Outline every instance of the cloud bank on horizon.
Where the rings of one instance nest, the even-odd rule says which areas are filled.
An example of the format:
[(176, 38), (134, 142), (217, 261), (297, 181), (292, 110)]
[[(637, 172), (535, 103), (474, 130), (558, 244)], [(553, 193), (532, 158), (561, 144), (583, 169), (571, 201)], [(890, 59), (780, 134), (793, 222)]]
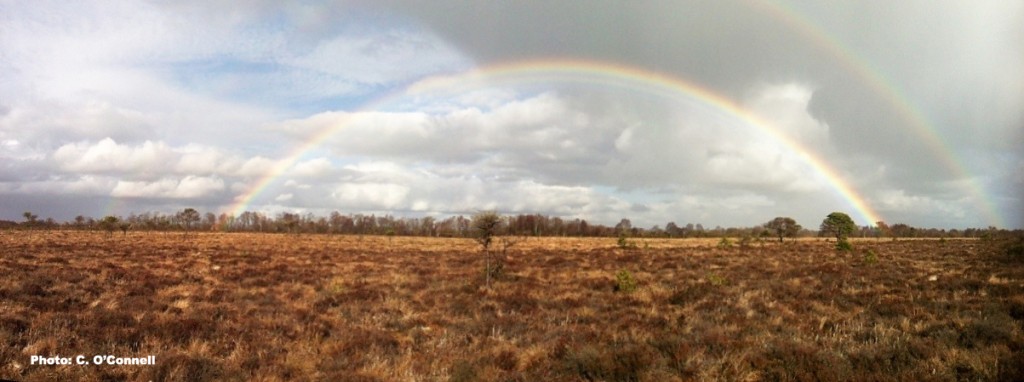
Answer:
[(846, 211), (864, 226), (874, 218), (926, 227), (1024, 227), (1024, 63), (1024, 7), (1021, 3), (921, 1), (889, 3), (749, 2), (654, 3), (576, 2), (505, 3), (324, 1), (303, 4), (191, 2), (39, 2), (0, 2), (0, 219), (19, 220), (23, 211), (58, 219), (196, 208), (214, 212), (386, 213), (411, 216), (464, 214), (483, 209), (577, 217), (609, 225), (626, 216), (639, 226), (694, 223), (746, 227), (786, 215), (811, 228), (831, 211)]

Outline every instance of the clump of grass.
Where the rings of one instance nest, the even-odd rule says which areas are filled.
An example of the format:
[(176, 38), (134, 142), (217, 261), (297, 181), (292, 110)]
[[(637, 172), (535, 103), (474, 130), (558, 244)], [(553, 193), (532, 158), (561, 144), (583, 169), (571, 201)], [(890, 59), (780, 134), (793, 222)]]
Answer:
[(630, 272), (626, 270), (621, 270), (615, 275), (616, 279), (614, 289), (616, 292), (629, 293), (634, 292), (637, 288), (638, 284), (636, 280)]
[(730, 240), (726, 237), (722, 237), (720, 241), (718, 242), (717, 247), (721, 249), (731, 248), (733, 245), (732, 241)]
[(497, 280), (503, 274), (504, 270), (504, 263), (500, 261), (500, 259), (495, 258), (493, 262), (484, 266), (483, 272), (484, 276), (488, 281), (493, 280)]
[(878, 258), (876, 253), (872, 250), (868, 249), (865, 254), (863, 259), (864, 263), (869, 265), (878, 263)]
[(477, 381), (477, 370), (473, 364), (465, 360), (458, 360), (453, 364), (451, 374), (448, 380), (452, 382), (471, 381)]
[(325, 289), (329, 293), (332, 295), (338, 295), (344, 292), (346, 288), (344, 280), (339, 277), (336, 277), (331, 279)]
[(719, 275), (715, 273), (710, 273), (707, 275), (707, 279), (713, 286), (719, 286), (728, 285), (729, 281), (726, 277)]

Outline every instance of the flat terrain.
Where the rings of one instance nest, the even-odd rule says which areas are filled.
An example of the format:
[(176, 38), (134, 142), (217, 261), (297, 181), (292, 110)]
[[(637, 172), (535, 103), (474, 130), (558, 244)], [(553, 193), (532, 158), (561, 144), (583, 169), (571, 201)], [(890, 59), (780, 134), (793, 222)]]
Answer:
[[(473, 240), (270, 234), (231, 234), (131, 233), (126, 237), (95, 232), (0, 231), (0, 378), (19, 380), (361, 380), (487, 380), (642, 380), (1008, 380), (1024, 378), (1024, 265), (998, 253), (991, 244), (978, 240), (854, 241), (854, 252), (838, 253), (822, 239), (717, 248), (717, 239), (636, 240), (637, 249), (618, 249), (615, 239), (528, 239), (509, 248), (504, 268), (490, 288), (484, 286), (484, 260)], [(32, 355), (71, 357), (79, 355), (155, 356), (156, 366), (31, 365)], [(616, 291), (616, 273), (626, 269), (638, 284), (632, 293)], [(878, 257), (876, 262), (865, 260), (868, 249)]]

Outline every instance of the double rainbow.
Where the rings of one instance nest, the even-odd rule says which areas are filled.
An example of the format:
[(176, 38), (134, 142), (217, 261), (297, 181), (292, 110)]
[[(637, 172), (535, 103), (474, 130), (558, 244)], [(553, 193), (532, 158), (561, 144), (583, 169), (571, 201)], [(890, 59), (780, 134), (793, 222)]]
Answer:
[[(660, 95), (675, 96), (699, 103), (761, 131), (783, 145), (809, 165), (846, 201), (863, 223), (871, 225), (882, 219), (839, 173), (817, 154), (776, 129), (771, 125), (724, 96), (690, 82), (664, 74), (634, 67), (603, 62), (574, 59), (546, 59), (541, 60), (506, 63), (479, 68), (457, 76), (442, 76), (425, 79), (414, 84), (403, 92), (390, 95), (371, 103), (359, 110), (371, 110), (387, 102), (410, 93), (426, 92), (440, 89), (476, 79), (507, 79), (511, 81), (526, 78), (560, 81), (575, 81), (591, 84), (628, 87)], [(318, 131), (280, 160), (263, 176), (255, 181), (249, 191), (239, 196), (228, 210), (237, 216), (246, 210), (255, 199), (305, 155), (348, 126), (348, 121), (342, 121)], [(350, 112), (348, 116), (359, 115)]]

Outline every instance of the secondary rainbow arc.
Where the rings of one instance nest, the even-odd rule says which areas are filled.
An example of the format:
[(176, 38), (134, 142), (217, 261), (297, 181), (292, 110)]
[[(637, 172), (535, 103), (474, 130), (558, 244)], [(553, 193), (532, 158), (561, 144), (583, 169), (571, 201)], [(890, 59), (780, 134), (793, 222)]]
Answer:
[(1005, 220), (993, 203), (991, 198), (981, 185), (973, 177), (951, 147), (942, 138), (928, 118), (912, 105), (906, 96), (896, 86), (869, 63), (855, 54), (850, 48), (802, 15), (796, 10), (779, 3), (761, 0), (750, 2), (769, 14), (772, 18), (791, 28), (798, 34), (829, 55), (848, 73), (852, 74), (863, 81), (873, 93), (895, 109), (922, 142), (947, 171), (958, 177), (969, 180), (966, 185), (976, 206), (990, 225), (1000, 227), (1005, 226)]

